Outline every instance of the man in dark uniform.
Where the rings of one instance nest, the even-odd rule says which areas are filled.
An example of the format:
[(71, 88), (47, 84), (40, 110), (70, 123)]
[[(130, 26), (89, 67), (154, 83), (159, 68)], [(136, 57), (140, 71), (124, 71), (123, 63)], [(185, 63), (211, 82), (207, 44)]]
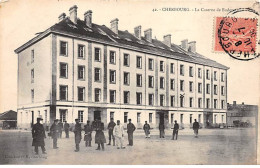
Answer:
[(104, 149), (104, 143), (106, 143), (106, 141), (105, 136), (103, 132), (104, 128), (104, 123), (101, 122), (101, 118), (98, 118), (97, 121), (96, 120), (94, 127), (95, 125), (94, 129), (96, 132), (95, 139), (95, 143), (98, 144), (98, 148), (95, 150), (100, 150), (100, 145), (102, 148), (103, 151)]
[(84, 127), (85, 134), (84, 139), (86, 148), (87, 146), (91, 147), (92, 135), (92, 128), (90, 124), (90, 121), (88, 120), (86, 125)]
[(129, 144), (127, 145), (132, 146), (133, 146), (133, 132), (134, 132), (136, 128), (134, 124), (132, 122), (131, 124), (131, 119), (128, 119), (129, 123), (127, 124), (127, 128), (128, 138)]
[(32, 137), (33, 139), (32, 146), (36, 147), (35, 148), (35, 154), (39, 155), (38, 154), (38, 146), (41, 146), (42, 152), (44, 154), (46, 154), (46, 152), (44, 138), (46, 138), (45, 131), (43, 125), (39, 122), (44, 119), (40, 118), (37, 118), (37, 123), (33, 125), (32, 132)]
[(164, 138), (165, 134), (164, 129), (165, 131), (165, 128), (164, 123), (159, 123), (159, 124), (160, 138)]
[(173, 134), (172, 139), (173, 141), (176, 134), (176, 141), (178, 136), (179, 124), (178, 125), (177, 120), (175, 120), (174, 128), (173, 129)]
[(62, 138), (62, 134), (63, 124), (61, 121), (61, 119), (58, 124), (59, 132), (59, 138)]
[(115, 123), (113, 118), (111, 118), (109, 123), (108, 126), (109, 141), (110, 142), (106, 145), (111, 145), (111, 136), (113, 140), (113, 146), (115, 146), (115, 138), (113, 134), (113, 130), (116, 124), (117, 123)]
[(60, 120), (56, 119), (55, 118), (54, 122), (51, 127), (50, 130), (51, 135), (53, 139), (53, 147), (54, 149), (58, 149), (57, 144), (57, 139), (59, 136), (59, 130), (58, 121)]
[(65, 135), (66, 133), (66, 138), (69, 138), (69, 130), (70, 126), (67, 122), (66, 120), (65, 122), (64, 127)]
[(196, 120), (195, 118), (194, 122), (195, 121), (193, 124), (193, 128), (195, 136), (195, 138), (198, 138), (198, 136), (199, 124)]
[(79, 150), (79, 146), (82, 136), (81, 137), (81, 132), (82, 128), (81, 130), (81, 124), (79, 123), (79, 119), (75, 119), (75, 123), (76, 122), (74, 130), (75, 138), (76, 149), (75, 152), (78, 152)]
[(145, 123), (143, 127), (143, 129), (145, 133), (146, 138), (150, 138), (150, 126), (147, 122), (146, 120)]

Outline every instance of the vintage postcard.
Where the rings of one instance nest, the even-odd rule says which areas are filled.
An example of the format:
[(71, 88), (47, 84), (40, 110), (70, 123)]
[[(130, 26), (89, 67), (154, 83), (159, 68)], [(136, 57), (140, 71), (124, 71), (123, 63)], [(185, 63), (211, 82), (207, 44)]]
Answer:
[(227, 0), (219, 1), (199, 0), (193, 1), (161, 0), (157, 1), (149, 0), (132, 1), (114, 0), (75, 0), (38, 0), (0, 0), (0, 165), (171, 165), (259, 165), (258, 124), (258, 117), (260, 85), (260, 41), (259, 22), (260, 3), (253, 0)]

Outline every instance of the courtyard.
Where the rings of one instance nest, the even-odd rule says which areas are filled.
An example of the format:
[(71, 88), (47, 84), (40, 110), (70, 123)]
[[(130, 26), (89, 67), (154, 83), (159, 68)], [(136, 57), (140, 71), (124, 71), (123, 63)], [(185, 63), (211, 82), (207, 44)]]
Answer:
[[(153, 164), (158, 165), (165, 165), (170, 164), (177, 165), (190, 164), (201, 165), (210, 164), (208, 165), (216, 164), (221, 165), (228, 164), (256, 164), (256, 133), (254, 128), (233, 128), (231, 129), (199, 129), (199, 138), (194, 138), (193, 131), (192, 129), (188, 129), (180, 130), (178, 140), (171, 140), (172, 130), (166, 130), (166, 137), (162, 139), (159, 136), (159, 131), (155, 129), (151, 131), (151, 138), (145, 138), (143, 130), (136, 130), (134, 133), (134, 146), (130, 147), (126, 145), (126, 149), (118, 149), (114, 146), (105, 145), (105, 151), (99, 151), (95, 150), (97, 146), (92, 140), (92, 147), (85, 147), (84, 141), (80, 141), (80, 152), (74, 152), (75, 147), (74, 140), (74, 133), (70, 131), (70, 138), (66, 139), (63, 131), (63, 138), (57, 140), (59, 149), (52, 149), (52, 139), (48, 137), (45, 140), (47, 154), (43, 155), (39, 147), (39, 155), (34, 155), (34, 147), (31, 146), (32, 143), (31, 132), (20, 130), (0, 130), (0, 147), (1, 151), (0, 158), (0, 164), (31, 164), (29, 165), (44, 164), (66, 165), (70, 164), (77, 165), (131, 165), (133, 164), (138, 165), (142, 164), (149, 165)], [(125, 144), (129, 143), (127, 142), (127, 133), (125, 136)], [(108, 133), (105, 131), (106, 138), (108, 143)], [(95, 132), (91, 136), (94, 139)]]

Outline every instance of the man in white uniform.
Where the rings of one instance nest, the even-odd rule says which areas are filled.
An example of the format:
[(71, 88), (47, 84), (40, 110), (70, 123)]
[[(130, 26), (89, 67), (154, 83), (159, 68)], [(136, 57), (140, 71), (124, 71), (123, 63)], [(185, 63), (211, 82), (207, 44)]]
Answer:
[(117, 120), (117, 125), (114, 127), (113, 134), (115, 137), (116, 141), (117, 149), (120, 149), (121, 146), (121, 149), (125, 149), (124, 144), (124, 129), (123, 125), (120, 124), (120, 120)]

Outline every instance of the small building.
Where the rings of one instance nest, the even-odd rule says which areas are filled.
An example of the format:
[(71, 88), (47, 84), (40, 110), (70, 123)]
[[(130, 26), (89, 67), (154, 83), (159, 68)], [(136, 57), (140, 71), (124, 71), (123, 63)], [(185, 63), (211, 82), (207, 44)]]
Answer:
[(228, 102), (227, 109), (227, 124), (230, 126), (255, 126), (257, 125), (258, 113), (258, 106), (256, 105), (250, 105), (244, 104), (244, 102), (241, 103), (243, 104), (237, 104), (236, 101), (233, 101), (233, 104), (229, 104)]
[(17, 112), (13, 111), (14, 110), (11, 110), (7, 111), (3, 113), (0, 114), (0, 127), (3, 129), (7, 129), (16, 128), (17, 126)]

